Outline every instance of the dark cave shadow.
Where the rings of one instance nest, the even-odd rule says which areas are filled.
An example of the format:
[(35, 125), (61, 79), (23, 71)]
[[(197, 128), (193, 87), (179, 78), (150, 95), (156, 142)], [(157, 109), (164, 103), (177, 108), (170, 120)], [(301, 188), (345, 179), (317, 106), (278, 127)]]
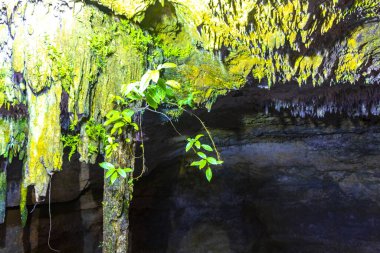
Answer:
[[(149, 176), (141, 178), (140, 180), (135, 183), (133, 197), (130, 208), (130, 247), (129, 252), (138, 253), (148, 252), (161, 253), (166, 253), (168, 248), (169, 235), (171, 234), (171, 229), (168, 225), (171, 221), (170, 209), (173, 204), (171, 199), (162, 196), (170, 196), (178, 181), (179, 174), (180, 170), (179, 166), (174, 166), (181, 163), (180, 161), (175, 159), (173, 161), (161, 164), (157, 168), (153, 170)], [(158, 206), (165, 206), (169, 208), (155, 212), (153, 208)], [(156, 231), (160, 231), (159, 235)], [(147, 224), (150, 226), (143, 226)]]
[[(6, 227), (7, 229), (6, 222), (6, 212), (5, 215), (4, 223), (0, 225), (0, 248), (4, 248), (6, 245), (5, 246), (6, 240)], [(7, 171), (7, 162), (5, 158), (0, 157), (0, 172), (2, 173)], [(5, 200), (5, 202), (5, 213), (6, 211), (6, 207), (7, 205)]]
[[(76, 199), (69, 202), (57, 203), (50, 203), (51, 215), (51, 225), (50, 244), (53, 249), (60, 250), (61, 252), (80, 253), (84, 252), (84, 233), (82, 225), (82, 219), (80, 209), (80, 204)], [(70, 189), (65, 189), (65, 187), (58, 185), (62, 182), (69, 180), (71, 186), (77, 189), (80, 189), (79, 175), (80, 171), (80, 165), (77, 154), (73, 156), (71, 162), (69, 162), (66, 153), (63, 157), (63, 165), (64, 171), (58, 173), (52, 178), (51, 185), (51, 192), (52, 200), (53, 202), (56, 191), (55, 186), (62, 190), (62, 189), (70, 191)], [(38, 248), (34, 249), (31, 253), (48, 253), (52, 252), (49, 248), (48, 244), (49, 228), (49, 189), (45, 201), (45, 202), (37, 206), (34, 215), (32, 214), (31, 222), (33, 223), (33, 218), (38, 219), (38, 224), (37, 228), (38, 234)], [(68, 175), (70, 178), (66, 179)]]
[[(244, 142), (247, 135), (268, 138), (268, 142), (273, 137), (281, 141), (278, 137), (292, 139), (299, 137), (303, 138), (308, 135), (319, 134), (319, 130), (315, 132), (308, 132), (308, 128), (313, 127), (321, 129), (320, 133), (324, 133), (324, 129), (330, 128), (332, 133), (346, 133), (358, 131), (356, 127), (363, 129), (363, 125), (373, 127), (373, 131), (380, 131), (377, 126), (380, 121), (379, 117), (349, 117), (345, 114), (335, 114), (327, 113), (324, 118), (314, 118), (308, 116), (304, 118), (291, 116), (290, 110), (277, 111), (270, 107), (266, 116), (265, 111), (264, 103), (270, 98), (275, 98), (277, 95), (268, 95), (268, 91), (260, 91), (256, 88), (247, 86), (240, 90), (219, 98), (212, 108), (212, 114), (202, 110), (198, 110), (194, 112), (203, 120), (212, 133), (214, 129), (228, 131), (239, 142)], [(176, 248), (176, 245), (168, 245), (169, 241), (173, 243), (170, 237), (172, 229), (169, 225), (173, 218), (168, 212), (155, 213), (153, 208), (161, 205), (162, 198), (170, 203), (166, 206), (174, 205), (170, 200), (172, 192), (178, 182), (180, 162), (181, 158), (185, 156), (185, 152), (176, 154), (171, 162), (165, 161), (155, 165), (148, 175), (135, 184), (135, 197), (132, 202), (130, 216), (132, 253), (168, 252), (168, 246)], [(146, 145), (147, 149), (146, 156), (154, 161), (171, 149), (177, 149), (166, 141), (176, 136), (169, 123), (157, 115), (147, 112), (144, 116), (144, 125), (150, 127), (144, 127), (144, 133), (147, 137)], [(280, 243), (273, 242), (269, 247), (266, 243), (271, 240), (265, 226), (265, 222), (256, 216), (257, 211), (255, 205), (244, 205), (247, 222), (253, 222), (260, 228), (256, 235), (262, 243), (252, 245), (252, 252), (280, 252), (285, 246)], [(276, 132), (265, 131), (248, 133), (241, 131), (247, 128), (245, 116), (251, 116), (256, 117), (259, 113), (264, 118), (277, 118)], [(179, 120), (174, 122), (179, 131), (186, 136), (192, 136), (204, 130), (194, 117), (184, 113)], [(225, 146), (230, 141), (215, 138), (217, 146)], [(162, 176), (158, 173), (166, 173), (170, 180), (158, 181)], [(293, 98), (297, 97), (301, 91), (296, 90), (292, 93)], [(232, 243), (235, 235), (229, 233), (229, 237)], [(288, 133), (289, 126), (298, 127)], [(160, 245), (159, 249), (152, 249), (153, 245)], [(170, 168), (175, 176), (167, 172)], [(342, 126), (348, 122), (350, 127)], [(186, 229), (180, 232), (186, 234)], [(153, 185), (155, 189), (150, 189)], [(149, 148), (150, 144), (153, 148)]]
[(0, 249), (4, 248), (6, 247), (5, 242), (6, 244), (6, 231), (7, 223), (6, 221), (2, 224), (0, 224)]

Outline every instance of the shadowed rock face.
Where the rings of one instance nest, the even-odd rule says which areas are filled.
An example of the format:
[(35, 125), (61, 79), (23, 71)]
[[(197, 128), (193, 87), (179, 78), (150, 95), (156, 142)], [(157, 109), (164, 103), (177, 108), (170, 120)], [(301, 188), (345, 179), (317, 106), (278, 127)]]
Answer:
[[(254, 88), (248, 88), (220, 99), (213, 109), (213, 113), (198, 112), (212, 131), (225, 161), (223, 167), (215, 171), (212, 183), (207, 183), (203, 174), (197, 170), (187, 166), (192, 157), (183, 157), (183, 138), (176, 138), (171, 128), (153, 115), (147, 115), (146, 126), (155, 126), (145, 129), (149, 173), (136, 183), (131, 212), (132, 253), (192, 253), (214, 252), (249, 253), (253, 252), (268, 253), (326, 253), (377, 253), (380, 246), (378, 226), (380, 222), (380, 165), (380, 134), (379, 119), (373, 116), (349, 119), (346, 115), (326, 114), (324, 119), (290, 117), (290, 110), (269, 110), (267, 115), (261, 111), (268, 98), (279, 98), (275, 91), (272, 95)], [(52, 196), (53, 229), (51, 246), (64, 252), (80, 253), (101, 252), (101, 208), (102, 186), (101, 170), (77, 162), (74, 156), (70, 164), (65, 159), (63, 172), (54, 176)], [(47, 241), (49, 226), (47, 205), (41, 205), (30, 216), (26, 229), (20, 228), (19, 211), (16, 207), (8, 208), (5, 224), (0, 227), (0, 252), (48, 252)], [(8, 206), (17, 206), (19, 176), (9, 173), (20, 168), (21, 164), (8, 168)], [(193, 135), (201, 130), (198, 124), (191, 118), (184, 116), (178, 126), (185, 134)], [(303, 90), (288, 88), (288, 97), (298, 97)]]
[[(246, 103), (252, 96), (244, 91), (236, 95), (221, 99), (212, 113), (203, 117), (212, 129), (225, 162), (222, 169), (216, 170), (211, 184), (207, 183), (203, 174), (196, 169), (186, 166), (190, 158), (172, 159), (178, 143), (178, 138), (150, 143), (151, 163), (156, 164), (157, 156), (169, 158), (154, 168), (149, 175), (136, 185), (131, 213), (132, 252), (179, 252), (183, 253), (198, 252), (225, 252), (302, 253), (341, 252), (360, 253), (379, 252), (380, 244), (378, 226), (380, 222), (380, 163), (380, 131), (377, 118), (351, 119), (337, 115), (329, 116), (322, 120), (293, 118), (286, 115), (289, 111), (267, 114), (258, 113), (254, 102)], [(157, 140), (158, 130), (146, 134), (152, 140)]]

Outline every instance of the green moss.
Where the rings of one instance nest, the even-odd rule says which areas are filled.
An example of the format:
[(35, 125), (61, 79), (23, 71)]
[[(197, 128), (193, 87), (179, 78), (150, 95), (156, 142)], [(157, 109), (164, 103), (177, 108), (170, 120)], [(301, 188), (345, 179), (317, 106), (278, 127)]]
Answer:
[[(27, 197), (28, 189), (23, 183), (23, 179), (20, 183), (20, 207), (21, 223), (24, 228), (27, 222), (28, 215), (27, 202)], [(23, 175), (25, 172), (26, 171), (23, 171)]]
[(5, 218), (6, 204), (7, 187), (6, 170), (0, 172), (0, 224), (4, 223)]
[(68, 94), (70, 93), (70, 89), (73, 87), (74, 73), (73, 61), (70, 56), (66, 55), (61, 52), (57, 48), (50, 44), (47, 45), (48, 51), (48, 55), (52, 63), (51, 69), (52, 73), (52, 77), (55, 82), (59, 82), (62, 86), (62, 87)]
[[(19, 35), (17, 35), (13, 43), (12, 52), (12, 67), (14, 71), (19, 73), (23, 73), (24, 69), (24, 65), (25, 59), (24, 55), (25, 49), (25, 42), (21, 36)], [(22, 31), (19, 32), (22, 33)]]
[(62, 88), (59, 84), (53, 86), (44, 93), (37, 95), (34, 94), (31, 89), (27, 89), (29, 106), (29, 128), (27, 154), (25, 181), (25, 186), (34, 185), (35, 189), (36, 197), (45, 196), (49, 180), (49, 174), (61, 170), (63, 146), (60, 140), (61, 136), (60, 115), (60, 103)]
[(129, 19), (133, 19), (136, 21), (141, 21), (144, 17), (144, 12), (151, 4), (155, 3), (155, 0), (135, 0), (131, 1), (129, 0), (125, 1), (115, 0), (97, 0), (98, 3), (107, 7), (112, 10), (115, 14), (119, 15), (123, 15), (127, 17)]
[(0, 107), (1, 107), (6, 104), (7, 100), (5, 92), (6, 92), (6, 78), (8, 74), (8, 73), (7, 69), (3, 68), (0, 68)]
[(63, 143), (63, 148), (69, 148), (70, 150), (68, 157), (69, 161), (70, 161), (72, 156), (76, 151), (77, 153), (77, 149), (81, 142), (81, 140), (79, 134), (77, 135), (73, 135), (67, 134), (69, 135), (63, 135), (61, 138), (61, 139)]
[(8, 162), (12, 162), (13, 158), (17, 157), (21, 160), (23, 159), (25, 151), (27, 127), (25, 119), (0, 118), (0, 131), (3, 135), (0, 135), (0, 157), (7, 158)]

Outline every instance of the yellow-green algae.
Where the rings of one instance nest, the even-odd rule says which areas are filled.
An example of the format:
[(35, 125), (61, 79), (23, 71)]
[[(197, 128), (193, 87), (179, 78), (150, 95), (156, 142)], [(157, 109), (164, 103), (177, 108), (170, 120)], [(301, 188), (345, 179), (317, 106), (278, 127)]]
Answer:
[(49, 176), (56, 171), (61, 170), (62, 162), (62, 155), (63, 151), (62, 144), (60, 140), (61, 136), (60, 115), (60, 104), (62, 88), (60, 85), (54, 84), (45, 92), (36, 96), (28, 85), (27, 92), (28, 96), (29, 122), (28, 129), (29, 127), (27, 154), (25, 177), (25, 185), (34, 185), (36, 197), (38, 200), (40, 196), (45, 196), (49, 181)]
[[(229, 48), (234, 58), (227, 57), (224, 63), (234, 62), (242, 60), (244, 65), (243, 69), (251, 68), (253, 77), (258, 81), (265, 80), (269, 86), (274, 83), (284, 83), (294, 81), (300, 84), (309, 83), (316, 85), (327, 83), (355, 82), (357, 78), (353, 77), (354, 73), (359, 74), (365, 62), (369, 60), (368, 55), (364, 59), (349, 48), (349, 42), (341, 43), (337, 42), (338, 51), (339, 59), (335, 59), (325, 48), (316, 44), (325, 37), (329, 39), (336, 32), (335, 27), (346, 24), (347, 21), (354, 22), (368, 20), (379, 17), (380, 1), (376, 0), (355, 1), (349, 5), (344, 6), (340, 0), (326, 1), (316, 5), (314, 1), (300, 0), (277, 1), (243, 0), (234, 1), (224, 0), (172, 0), (168, 2), (174, 6), (176, 15), (182, 24), (186, 34), (186, 40), (175, 38), (172, 45), (184, 41), (191, 41), (193, 45), (201, 45), (203, 49), (214, 50), (219, 50), (225, 47)], [(152, 1), (137, 2), (124, 0), (118, 2), (120, 9), (128, 9), (130, 12), (124, 14), (129, 18), (152, 5)], [(165, 31), (157, 35), (159, 41), (163, 39), (162, 48), (169, 44), (164, 41), (170, 41), (171, 35)], [(342, 69), (333, 72), (323, 71), (335, 64), (336, 60), (343, 65)], [(235, 74), (240, 72), (241, 78), (245, 77), (236, 66), (230, 68)], [(170, 56), (167, 51), (176, 53), (176, 49), (170, 48), (164, 52), (166, 57)], [(362, 47), (373, 48), (373, 43), (362, 43)], [(115, 2), (117, 1), (98, 1), (106, 6), (112, 6), (103, 2)], [(146, 15), (145, 19), (153, 19)], [(351, 21), (353, 17), (357, 17), (355, 21)], [(141, 8), (136, 8), (137, 3)], [(361, 34), (366, 38), (366, 34)]]
[(110, 8), (115, 14), (119, 15), (123, 15), (127, 17), (129, 19), (133, 19), (136, 21), (141, 21), (144, 17), (144, 12), (149, 6), (150, 5), (156, 2), (156, 0), (98, 0), (98, 3), (105, 6), (106, 7)]
[[(20, 183), (20, 209), (21, 223), (24, 228), (27, 222), (28, 213), (27, 204), (27, 196), (28, 190), (27, 186), (24, 185), (24, 180), (22, 179)], [(24, 170), (23, 172), (23, 179), (24, 177)]]

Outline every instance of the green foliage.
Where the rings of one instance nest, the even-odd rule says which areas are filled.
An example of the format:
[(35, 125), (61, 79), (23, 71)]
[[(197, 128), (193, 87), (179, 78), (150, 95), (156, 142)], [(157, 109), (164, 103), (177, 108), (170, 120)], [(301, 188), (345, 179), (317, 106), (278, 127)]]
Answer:
[(111, 32), (103, 31), (102, 32), (94, 33), (90, 40), (90, 46), (91, 52), (94, 57), (95, 63), (97, 67), (101, 70), (104, 70), (105, 67), (107, 62), (107, 58), (111, 55), (116, 51), (116, 47), (112, 43), (113, 39), (113, 35)]
[(170, 40), (166, 34), (164, 35), (159, 33), (155, 39), (155, 45), (161, 49), (165, 58), (169, 59), (174, 58), (182, 59), (188, 57), (191, 53), (192, 49), (191, 44), (189, 44), (185, 47), (183, 48), (179, 47), (175, 44), (173, 39)]
[(107, 120), (105, 121), (104, 126), (107, 126), (112, 125), (112, 127), (110, 133), (111, 136), (115, 134), (117, 135), (121, 135), (123, 131), (124, 128), (129, 127), (133, 127), (134, 130), (138, 131), (139, 129), (138, 125), (132, 121), (132, 116), (136, 113), (131, 109), (127, 108), (122, 111), (115, 110), (111, 110), (106, 116)]
[(21, 160), (23, 159), (25, 154), (24, 147), (24, 146), (26, 142), (26, 137), (25, 133), (20, 131), (14, 136), (12, 136), (6, 147), (5, 154), (4, 152), (3, 157), (8, 159), (9, 163), (12, 163), (13, 159), (13, 158), (18, 156), (19, 160)]
[(64, 147), (65, 149), (66, 147), (70, 148), (69, 156), (68, 157), (69, 161), (70, 161), (73, 154), (77, 151), (78, 145), (79, 145), (81, 141), (80, 136), (79, 134), (75, 135), (63, 135), (61, 138), (62, 143), (63, 141)]
[(51, 69), (53, 78), (57, 81), (60, 81), (63, 88), (67, 93), (70, 93), (70, 90), (73, 85), (74, 73), (74, 68), (72, 59), (70, 59), (61, 52), (55, 47), (50, 44), (48, 44), (48, 55), (52, 63)]
[(128, 21), (123, 19), (119, 23), (114, 25), (113, 28), (114, 34), (117, 35), (120, 33), (124, 33), (128, 34), (131, 38), (132, 43), (136, 48), (142, 52), (146, 52), (148, 49), (153, 43), (153, 37), (149, 34), (148, 33), (143, 31), (142, 29)]
[(99, 139), (104, 143), (106, 140), (106, 130), (103, 126), (102, 124), (96, 122), (95, 119), (91, 118), (86, 124), (85, 129), (87, 135), (90, 139), (94, 141), (98, 141)]
[(223, 163), (223, 161), (217, 159), (204, 153), (205, 152), (214, 152), (213, 148), (209, 145), (201, 143), (200, 139), (204, 136), (203, 134), (199, 134), (194, 138), (187, 138), (186, 152), (190, 151), (191, 149), (202, 159), (191, 163), (191, 166), (195, 166), (199, 168), (199, 170), (206, 168), (205, 173), (206, 177), (208, 181), (211, 181), (212, 177), (212, 173), (211, 166), (214, 165), (219, 165)]
[(119, 178), (121, 177), (125, 179), (126, 177), (127, 179), (127, 173), (130, 173), (134, 171), (130, 168), (117, 168), (112, 164), (108, 162), (103, 162), (99, 164), (101, 167), (107, 171), (105, 177), (110, 179), (111, 185)]
[(160, 65), (154, 70), (148, 70), (142, 77), (140, 81), (131, 83), (125, 86), (123, 86), (122, 91), (123, 94), (129, 102), (139, 101), (143, 101), (147, 103), (147, 105), (156, 110), (160, 104), (174, 102), (175, 104), (175, 94), (174, 90), (180, 89), (181, 85), (177, 82), (173, 80), (164, 80), (160, 78), (160, 70), (171, 68), (175, 68), (177, 66), (173, 63), (165, 63)]
[(112, 153), (117, 151), (118, 146), (119, 148), (119, 143), (117, 142), (115, 142), (115, 137), (109, 136), (107, 138), (107, 145), (105, 146), (105, 150), (106, 156), (107, 158), (111, 157)]
[[(99, 153), (98, 144), (99, 142), (104, 145), (107, 143), (107, 136), (105, 127), (101, 124), (96, 122), (95, 119), (91, 118), (86, 124), (85, 129), (85, 131), (88, 137), (91, 141), (93, 141), (88, 144), (88, 154), (91, 156), (95, 154)], [(96, 143), (96, 145), (94, 144), (92, 143)]]
[[(178, 110), (185, 111), (184, 106), (193, 106), (194, 91), (185, 96), (179, 97), (176, 91), (181, 89), (182, 85), (178, 82), (174, 80), (166, 80), (160, 77), (160, 71), (167, 69), (175, 68), (177, 64), (171, 63), (158, 64), (156, 69), (146, 71), (140, 81), (133, 82), (122, 87), (122, 96), (115, 96), (113, 100), (115, 104), (115, 108), (107, 113), (104, 125), (107, 132), (107, 139), (105, 149), (106, 157), (109, 158), (112, 154), (118, 150), (119, 144), (116, 140), (120, 140), (123, 134), (126, 130), (139, 131), (140, 127), (133, 120), (133, 116), (137, 113), (141, 113), (146, 110), (149, 110), (161, 114), (170, 119), (166, 114), (156, 111), (160, 105), (166, 104), (176, 107)], [(214, 147), (214, 148), (207, 144), (201, 143), (200, 139), (203, 135), (198, 135), (194, 138), (187, 138), (188, 142), (186, 146), (186, 151), (193, 150), (202, 159), (192, 163), (192, 166), (198, 166), (200, 170), (206, 168), (205, 173), (207, 180), (211, 182), (212, 176), (211, 166), (218, 165), (224, 163), (220, 159), (211, 136), (209, 132), (202, 121), (200, 121), (202, 125), (205, 129)], [(117, 175), (121, 175), (118, 170), (111, 163), (102, 163), (101, 166), (108, 171), (105, 177), (110, 178), (112, 184), (117, 179)], [(132, 104), (142, 104), (146, 106), (139, 109), (131, 109)], [(211, 152), (216, 152), (218, 159), (208, 155)], [(128, 138), (123, 141), (130, 142)]]

